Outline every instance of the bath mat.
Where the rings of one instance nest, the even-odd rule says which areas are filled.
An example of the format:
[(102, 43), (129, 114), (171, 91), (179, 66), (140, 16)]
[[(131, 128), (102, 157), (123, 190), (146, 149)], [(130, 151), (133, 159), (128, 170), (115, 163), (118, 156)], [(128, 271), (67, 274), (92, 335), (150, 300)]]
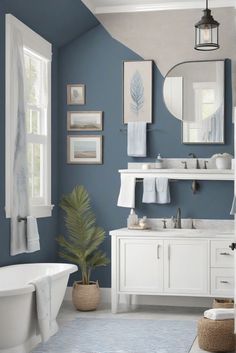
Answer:
[(48, 343), (39, 345), (32, 353), (189, 353), (190, 350), (196, 336), (196, 321), (154, 320), (114, 319), (89, 319), (79, 318), (63, 327), (59, 331), (56, 335), (52, 337)]

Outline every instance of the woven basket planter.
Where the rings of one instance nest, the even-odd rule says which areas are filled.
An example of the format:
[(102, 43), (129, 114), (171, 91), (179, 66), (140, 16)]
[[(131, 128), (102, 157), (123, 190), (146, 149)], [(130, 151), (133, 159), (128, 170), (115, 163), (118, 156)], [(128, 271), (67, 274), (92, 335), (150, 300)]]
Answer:
[(214, 299), (213, 304), (213, 308), (234, 308), (234, 300), (232, 299)]
[(98, 305), (100, 302), (100, 289), (98, 283), (99, 282), (92, 282), (91, 281), (89, 285), (84, 285), (80, 282), (75, 282), (73, 286), (72, 296), (72, 300), (74, 305), (77, 310), (82, 311), (92, 311), (97, 309)]
[(219, 321), (215, 320), (211, 320), (203, 318), (198, 321), (198, 339), (199, 347), (203, 350), (211, 352), (231, 352), (235, 350), (235, 345), (234, 324), (234, 320), (225, 320)]

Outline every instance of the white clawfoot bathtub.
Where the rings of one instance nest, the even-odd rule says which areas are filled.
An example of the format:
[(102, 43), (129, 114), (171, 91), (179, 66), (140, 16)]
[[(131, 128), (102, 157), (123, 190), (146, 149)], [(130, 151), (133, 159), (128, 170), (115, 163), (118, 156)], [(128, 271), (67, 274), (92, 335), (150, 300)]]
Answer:
[(35, 299), (36, 299), (34, 286), (30, 283), (39, 277), (48, 276), (52, 276), (51, 298), (52, 296), (51, 307), (51, 317), (55, 334), (57, 329), (56, 319), (65, 294), (68, 280), (70, 274), (77, 271), (77, 266), (69, 264), (49, 264), (44, 263), (40, 264), (30, 264), (14, 265), (0, 268), (0, 353), (29, 353), (37, 344), (41, 342), (41, 337), (38, 330)]

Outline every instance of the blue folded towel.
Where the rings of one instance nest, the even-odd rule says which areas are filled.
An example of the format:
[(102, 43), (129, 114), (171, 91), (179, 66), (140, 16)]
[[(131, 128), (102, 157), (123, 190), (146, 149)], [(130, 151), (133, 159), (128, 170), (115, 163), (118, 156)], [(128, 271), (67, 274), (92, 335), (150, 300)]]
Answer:
[(146, 122), (130, 122), (128, 123), (127, 136), (127, 152), (128, 156), (137, 157), (146, 157), (147, 152), (146, 139)]
[(168, 178), (160, 177), (162, 178), (156, 178), (156, 183), (157, 201), (155, 201), (159, 204), (165, 204), (170, 203), (170, 195), (169, 186), (169, 182)]
[(146, 177), (148, 178), (144, 178), (143, 183), (143, 195), (142, 202), (145, 203), (156, 203), (156, 181), (154, 177)]

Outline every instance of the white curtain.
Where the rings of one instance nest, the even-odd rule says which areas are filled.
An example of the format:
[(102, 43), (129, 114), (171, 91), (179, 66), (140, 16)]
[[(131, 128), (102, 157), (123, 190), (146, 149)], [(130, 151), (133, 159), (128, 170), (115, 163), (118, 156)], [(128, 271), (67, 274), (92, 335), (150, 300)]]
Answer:
[(12, 152), (13, 159), (11, 167), (12, 183), (11, 212), (11, 255), (16, 255), (20, 253), (27, 252), (26, 223), (25, 221), (19, 222), (17, 217), (27, 217), (29, 213), (28, 174), (27, 151), (26, 118), (25, 94), (24, 79), (25, 72), (24, 64), (23, 39), (20, 32), (15, 29), (11, 34), (12, 47), (11, 60), (11, 89), (12, 87), (11, 97), (14, 101), (12, 105), (15, 107), (11, 117), (13, 130), (12, 134), (14, 150)]

